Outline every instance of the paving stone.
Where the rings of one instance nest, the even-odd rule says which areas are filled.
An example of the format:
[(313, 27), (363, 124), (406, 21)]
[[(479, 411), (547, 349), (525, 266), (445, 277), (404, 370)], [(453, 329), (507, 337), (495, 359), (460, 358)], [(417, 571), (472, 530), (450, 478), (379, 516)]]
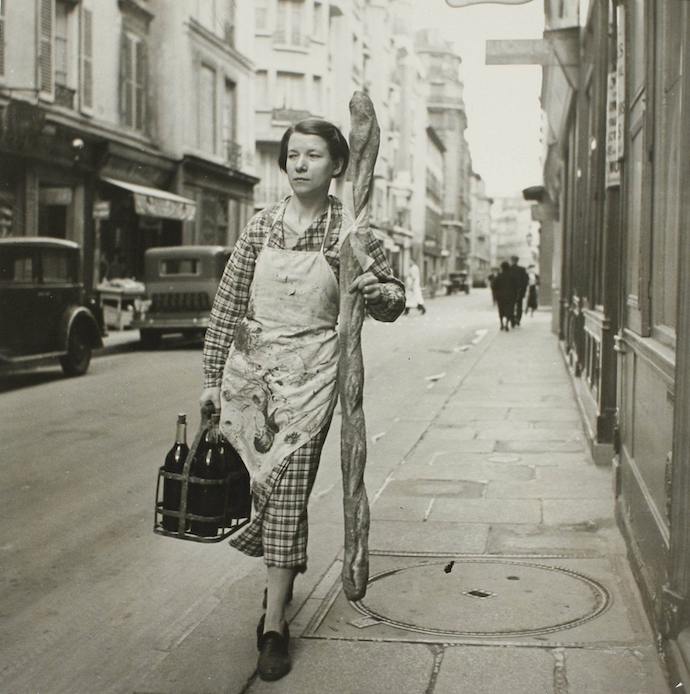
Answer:
[(515, 442), (530, 441), (561, 441), (566, 442), (580, 437), (585, 438), (581, 428), (571, 429), (539, 429), (523, 427), (517, 428), (509, 426), (499, 428), (487, 429), (480, 429), (477, 434), (477, 439), (491, 439), (500, 441), (509, 439)]
[(580, 423), (578, 412), (576, 407), (559, 408), (553, 407), (547, 409), (541, 408), (538, 409), (534, 408), (515, 407), (510, 410), (508, 414), (508, 420), (532, 421), (538, 420), (541, 421), (574, 421)]
[(488, 499), (477, 500), (473, 499), (453, 500), (447, 499), (435, 499), (429, 515), (429, 522), (438, 521), (492, 523), (541, 523), (541, 504), (540, 500)]
[(634, 648), (585, 650), (565, 649), (565, 671), (568, 683), (568, 694), (667, 694), (670, 690), (660, 666), (657, 652), (650, 646), (642, 646)]
[(252, 686), (252, 694), (311, 694), (331, 692), (341, 694), (426, 694), (434, 664), (434, 655), (431, 649), (425, 645), (305, 640), (296, 639), (291, 642), (293, 669), (287, 677), (276, 682), (264, 682), (258, 679)]
[(586, 551), (608, 554), (615, 550), (625, 555), (625, 548), (615, 523), (611, 518), (600, 523), (558, 526), (523, 524), (518, 525), (504, 524), (492, 524), (487, 541), (487, 552), (501, 554), (532, 552), (536, 553)]
[(551, 500), (543, 500), (543, 509), (544, 523), (551, 525), (570, 524), (594, 522), (598, 523), (602, 519), (612, 518), (614, 511), (614, 503), (612, 499), (587, 499), (569, 500), (565, 499)]
[[(444, 649), (439, 672), (433, 692), (435, 694), (555, 694), (553, 673), (554, 669), (554, 660), (550, 650), (533, 648), (517, 649), (498, 647), (449, 646)], [(603, 690), (598, 694), (604, 694)]]
[(413, 465), (405, 464), (396, 469), (394, 475), (396, 479), (412, 479), (416, 478), (437, 479), (449, 479), (483, 481), (506, 479), (519, 480), (532, 480), (537, 476), (534, 467), (519, 464), (493, 463), (480, 462), (476, 463), (451, 463), (445, 462), (456, 454), (448, 454), (433, 460), (433, 464)]
[(509, 451), (519, 453), (533, 453), (548, 452), (552, 453), (573, 452), (582, 451), (586, 450), (586, 443), (572, 439), (567, 441), (496, 441), (494, 451)]
[(510, 481), (492, 481), (487, 485), (485, 494), (486, 498), (512, 498), (521, 499), (530, 498), (553, 499), (602, 499), (609, 500), (613, 505), (613, 497), (611, 488), (607, 485), (594, 485), (588, 480), (581, 480), (576, 476), (569, 477), (562, 474), (560, 479), (554, 479), (552, 475), (549, 479), (538, 479), (526, 482)]
[(490, 527), (488, 524), (472, 523), (454, 523), (434, 522), (432, 527), (427, 523), (400, 521), (372, 521), (369, 539), (370, 550), (406, 551), (411, 552), (424, 548), (429, 551), (442, 553), (446, 552), (463, 553), (482, 553), (486, 551)]

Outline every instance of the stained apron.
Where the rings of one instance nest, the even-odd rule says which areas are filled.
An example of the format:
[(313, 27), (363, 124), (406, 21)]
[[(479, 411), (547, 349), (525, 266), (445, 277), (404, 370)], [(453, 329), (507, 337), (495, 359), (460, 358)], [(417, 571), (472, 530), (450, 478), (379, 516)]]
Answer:
[[(221, 388), (221, 431), (239, 453), (248, 469), (254, 489), (266, 493), (265, 485), (272, 471), (294, 452), (315, 437), (330, 419), (335, 402), (338, 361), (338, 338), (335, 330), (339, 308), (339, 288), (335, 275), (323, 252), (330, 228), (331, 208), (329, 204), (326, 232), (319, 251), (299, 251), (269, 247), (268, 242), (275, 229), (275, 222), (267, 237), (256, 261), (246, 317), (240, 322), (226, 361)], [(281, 219), (285, 204), (275, 219)]]

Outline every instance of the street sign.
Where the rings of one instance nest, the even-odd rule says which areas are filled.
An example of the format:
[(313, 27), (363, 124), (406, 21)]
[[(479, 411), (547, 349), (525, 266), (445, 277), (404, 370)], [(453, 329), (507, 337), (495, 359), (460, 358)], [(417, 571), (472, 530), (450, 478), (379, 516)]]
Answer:
[(110, 215), (110, 201), (95, 201), (93, 207), (93, 219), (109, 219)]

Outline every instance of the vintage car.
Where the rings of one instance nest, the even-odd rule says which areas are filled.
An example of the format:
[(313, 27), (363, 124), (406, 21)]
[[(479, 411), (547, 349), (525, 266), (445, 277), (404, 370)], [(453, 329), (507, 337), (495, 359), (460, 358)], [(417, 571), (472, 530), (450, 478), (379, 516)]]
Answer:
[(163, 334), (203, 335), (207, 327), (211, 308), (220, 279), (232, 249), (221, 246), (179, 246), (154, 248), (146, 250), (144, 261), (144, 275), (145, 297), (134, 301), (134, 314), (131, 327), (139, 329), (142, 346), (149, 349), (159, 347)]
[(83, 285), (80, 280), (80, 246), (74, 242), (46, 237), (14, 237), (0, 239), (0, 369), (54, 357), (58, 358), (65, 374), (70, 376), (83, 375), (88, 369), (94, 348), (102, 346), (101, 331), (94, 315), (86, 303)]
[(452, 272), (448, 274), (448, 281), (446, 284), (446, 294), (453, 294), (459, 292), (463, 292), (468, 295), (470, 291), (470, 286), (468, 280), (468, 273), (465, 271), (460, 271), (458, 272)]

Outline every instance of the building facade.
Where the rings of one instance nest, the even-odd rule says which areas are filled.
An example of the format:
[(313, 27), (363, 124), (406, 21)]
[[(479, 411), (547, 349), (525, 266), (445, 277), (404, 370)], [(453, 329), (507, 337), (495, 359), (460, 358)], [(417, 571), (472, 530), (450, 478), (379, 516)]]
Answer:
[[(109, 276), (142, 278), (144, 252), (148, 247), (184, 243), (232, 243), (250, 208), (256, 178), (251, 172), (253, 146), (252, 119), (245, 107), (251, 96), (252, 64), (238, 49), (237, 15), (240, 11), (231, 0), (203, 0), (171, 5), (158, 0), (33, 0), (23, 3), (2, 3), (0, 43), (0, 113), (3, 121), (0, 142), (0, 215), (3, 235), (43, 235), (74, 240), (83, 245), (83, 279), (89, 291)], [(243, 137), (251, 159), (242, 162), (238, 157)]]
[(555, 59), (544, 67), (543, 103), (549, 119), (550, 141), (544, 167), (545, 200), (555, 229), (553, 301), (556, 326), (581, 404), (595, 461), (614, 465), (617, 517), (628, 547), (630, 560), (674, 682), (690, 688), (690, 609), (690, 528), (687, 505), (690, 488), (690, 438), (686, 430), (690, 415), (690, 325), (689, 164), (684, 155), (690, 143), (690, 77), (684, 63), (690, 39), (690, 8), (687, 2), (639, 0), (592, 0), (585, 2), (546, 2), (545, 44)]

